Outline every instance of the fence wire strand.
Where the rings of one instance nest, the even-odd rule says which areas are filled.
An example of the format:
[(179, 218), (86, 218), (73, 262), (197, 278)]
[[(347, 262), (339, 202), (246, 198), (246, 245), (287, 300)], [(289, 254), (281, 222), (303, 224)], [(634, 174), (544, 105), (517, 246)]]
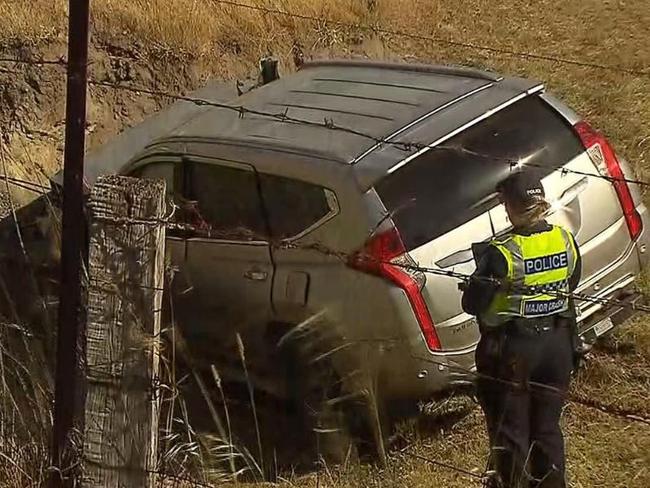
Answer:
[[(284, 123), (290, 123), (326, 129), (361, 137), (373, 142), (379, 147), (383, 145), (391, 146), (410, 155), (418, 151), (429, 151), (444, 150), (467, 154), (509, 167), (513, 171), (523, 167), (532, 168), (548, 171), (550, 166), (527, 161), (523, 163), (519, 160), (484, 154), (462, 147), (454, 145), (442, 144), (434, 145), (420, 141), (403, 141), (374, 135), (355, 128), (343, 126), (336, 123), (333, 118), (325, 118), (321, 121), (311, 120), (290, 116), (288, 106), (283, 112), (270, 112), (257, 109), (253, 109), (237, 103), (223, 103), (196, 97), (180, 95), (139, 86), (89, 79), (89, 85), (110, 89), (165, 98), (192, 103), (198, 106), (207, 106), (237, 112), (241, 118), (250, 115), (266, 118)], [(635, 178), (617, 177), (605, 174), (574, 169), (561, 166), (550, 171), (559, 173), (564, 176), (571, 174), (585, 177), (601, 179), (610, 183), (622, 182), (643, 187), (650, 187), (650, 182)]]
[[(650, 68), (638, 69), (625, 66), (597, 63), (576, 59), (565, 58), (560, 56), (508, 49), (503, 47), (465, 42), (384, 27), (378, 24), (374, 25), (341, 21), (321, 16), (317, 16), (283, 10), (276, 8), (250, 4), (229, 0), (210, 0), (215, 4), (236, 8), (256, 11), (268, 14), (325, 24), (372, 32), (376, 34), (388, 35), (455, 47), (469, 50), (486, 52), (494, 54), (531, 60), (538, 60), (613, 72), (640, 77), (650, 77)], [(38, 66), (53, 65), (67, 66), (67, 61), (62, 57), (58, 59), (35, 59), (37, 60), (4, 57), (0, 58), (0, 62)]]
[[(521, 167), (535, 168), (548, 171), (550, 166), (528, 162), (522, 163), (518, 160), (493, 156), (476, 152), (454, 145), (439, 144), (433, 146), (429, 143), (418, 141), (396, 141), (367, 133), (357, 129), (339, 125), (332, 119), (326, 119), (319, 121), (297, 118), (289, 115), (289, 109), (282, 112), (269, 112), (251, 108), (238, 104), (222, 103), (195, 97), (177, 95), (162, 91), (149, 89), (142, 87), (125, 85), (121, 83), (113, 83), (90, 80), (89, 84), (106, 88), (156, 96), (193, 103), (199, 106), (208, 106), (237, 112), (242, 119), (245, 115), (258, 116), (285, 123), (292, 123), (331, 130), (361, 137), (373, 142), (379, 146), (384, 145), (389, 145), (407, 153), (426, 150), (441, 150), (454, 151), (467, 154), (507, 166), (513, 171)], [(557, 172), (563, 175), (574, 174), (581, 176), (600, 179), (610, 183), (621, 182), (650, 188), (650, 182), (626, 177), (621, 178), (563, 167), (558, 167), (550, 172)]]
[(68, 62), (62, 57), (57, 59), (24, 59), (18, 58), (0, 57), (0, 63), (7, 63), (23, 65), (35, 66), (39, 66), (41, 67), (51, 65), (66, 67)]
[[(515, 388), (532, 388), (562, 397), (569, 401), (586, 407), (595, 409), (607, 414), (628, 420), (637, 421), (650, 425), (650, 418), (637, 412), (624, 409), (611, 405), (602, 404), (593, 400), (586, 400), (552, 386), (532, 381), (525, 384), (518, 382), (483, 374), (452, 362), (436, 359), (435, 354), (428, 357), (413, 356), (412, 359), (445, 368), (478, 380), (484, 380)], [(650, 306), (629, 303), (615, 298), (607, 298), (572, 292), (562, 293), (549, 291), (544, 293), (561, 298), (569, 298), (579, 301), (584, 301), (607, 307), (629, 308), (634, 311), (650, 313)], [(427, 267), (407, 265), (376, 261), (376, 264), (387, 264), (404, 268), (410, 271), (416, 271), (450, 278), (466, 282), (473, 280), (484, 281), (489, 284), (502, 285), (504, 280)], [(338, 259), (342, 264), (350, 263), (353, 258), (358, 258), (359, 254), (335, 251), (321, 244), (307, 244), (303, 246), (293, 243), (269, 242), (271, 249), (308, 250)], [(149, 224), (154, 226), (162, 225), (169, 229), (176, 230), (193, 231), (202, 230), (190, 225), (174, 223), (167, 219), (143, 219), (116, 218), (102, 214), (101, 220), (115, 225), (138, 225)], [(521, 290), (526, 291), (525, 287)]]
[[(368, 263), (377, 265), (384, 264), (401, 268), (408, 271), (412, 271), (455, 279), (462, 282), (469, 283), (473, 281), (481, 282), (499, 287), (510, 286), (509, 280), (483, 276), (424, 266), (380, 261), (371, 256), (367, 256), (357, 251), (353, 252), (346, 252), (334, 250), (320, 243), (297, 244), (293, 242), (286, 242), (275, 240), (270, 240), (264, 236), (258, 236), (251, 232), (245, 235), (268, 243), (272, 250), (307, 250), (338, 259), (342, 263), (350, 263), (356, 259), (362, 258)], [(171, 211), (168, 218), (160, 219), (139, 219), (124, 217), (115, 217), (103, 214), (95, 217), (99, 220), (117, 225), (163, 225), (169, 230), (177, 231), (194, 232), (198, 235), (219, 240), (219, 234), (206, 233), (205, 229), (189, 224), (172, 221), (176, 211)], [(650, 313), (650, 306), (635, 303), (631, 303), (615, 298), (608, 298), (576, 292), (565, 292), (553, 290), (547, 290), (543, 293), (559, 298), (566, 298), (591, 303), (608, 307), (615, 307), (628, 308), (634, 311)], [(524, 293), (534, 293), (529, 287), (519, 286), (513, 289)]]

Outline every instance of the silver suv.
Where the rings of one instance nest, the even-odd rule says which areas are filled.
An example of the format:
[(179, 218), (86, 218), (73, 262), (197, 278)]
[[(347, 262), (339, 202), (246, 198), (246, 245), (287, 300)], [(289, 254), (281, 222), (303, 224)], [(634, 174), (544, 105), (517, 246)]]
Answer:
[[(234, 330), (241, 334), (257, 387), (278, 395), (284, 388), (277, 379), (276, 344), (292, 332), (317, 323), (335, 340), (318, 358), (336, 356), (331, 351), (356, 350), (356, 359), (334, 361), (343, 384), (357, 366), (373, 367), (375, 392), (381, 400), (425, 399), (440, 391), (470, 382), (479, 333), (475, 320), (461, 311), (458, 280), (437, 273), (443, 271), (471, 274), (475, 267), (470, 244), (485, 242), (511, 228), (494, 192), (495, 184), (519, 164), (542, 172), (548, 197), (553, 204), (552, 220), (575, 233), (584, 259), (581, 293), (637, 301), (634, 284), (647, 260), (647, 212), (636, 186), (591, 176), (632, 177), (630, 169), (599, 133), (534, 81), (463, 68), (350, 61), (327, 61), (308, 64), (296, 73), (242, 95), (231, 104), (313, 122), (308, 124), (214, 107), (197, 107), (166, 123), (174, 128), (157, 137), (131, 161), (114, 161), (110, 172), (167, 180), (169, 196), (178, 205), (177, 219), (194, 229), (168, 232), (168, 251), (179, 272), (174, 281), (175, 308), (188, 343), (198, 357), (221, 361), (223, 370), (237, 376)], [(580, 307), (581, 328), (587, 343), (621, 323), (627, 311), (584, 302)], [(109, 171), (91, 166), (92, 175)], [(435, 269), (435, 273), (420, 272), (417, 267)]]

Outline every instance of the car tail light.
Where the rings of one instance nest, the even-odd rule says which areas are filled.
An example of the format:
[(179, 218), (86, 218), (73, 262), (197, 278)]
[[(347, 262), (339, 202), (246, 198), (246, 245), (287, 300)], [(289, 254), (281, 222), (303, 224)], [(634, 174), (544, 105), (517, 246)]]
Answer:
[(614, 150), (605, 137), (600, 133), (594, 129), (586, 121), (580, 121), (575, 125), (575, 129), (589, 155), (600, 171), (610, 177), (620, 202), (632, 240), (636, 240), (639, 236), (643, 228), (642, 219), (636, 208), (636, 206), (618, 159)]
[(405, 292), (424, 336), (428, 348), (432, 351), (441, 350), (441, 345), (433, 321), (423, 296), (421, 292), (426, 282), (426, 275), (415, 268), (416, 264), (408, 254), (397, 230), (393, 229), (375, 235), (370, 238), (363, 249), (352, 256), (348, 263), (352, 268), (381, 277), (395, 284)]

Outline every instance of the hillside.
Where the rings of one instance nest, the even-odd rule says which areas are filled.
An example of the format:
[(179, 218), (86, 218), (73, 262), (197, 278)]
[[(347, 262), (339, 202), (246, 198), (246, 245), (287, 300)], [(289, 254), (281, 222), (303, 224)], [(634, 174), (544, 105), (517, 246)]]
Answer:
[[(255, 73), (258, 58), (271, 53), (281, 59), (281, 74), (293, 70), (293, 52), (299, 48), (308, 58), (357, 56), (468, 65), (539, 79), (605, 133), (642, 179), (650, 179), (650, 5), (646, 0), (568, 2), (564, 0), (332, 0), (236, 0), (244, 4), (298, 14), (304, 18), (246, 8), (217, 0), (106, 0), (92, 2), (91, 78), (178, 95), (199, 87), (209, 79), (242, 79)], [(352, 465), (341, 470), (327, 469), (305, 477), (287, 475), (287, 486), (312, 487), (382, 486), (418, 488), (428, 486), (466, 487), (479, 485), (475, 479), (421, 459), (441, 460), (479, 474), (484, 468), (486, 443), (478, 408), (441, 418), (432, 414), (403, 427), (412, 451), (393, 453), (389, 469)], [(62, 155), (65, 71), (61, 66), (0, 62), (0, 146), (2, 174), (47, 184), (46, 178), (60, 167)], [(568, 440), (569, 470), (575, 487), (650, 487), (650, 425), (619, 418), (578, 405), (569, 405), (565, 421)], [(576, 393), (650, 416), (650, 319), (641, 316), (600, 346), (576, 384)], [(55, 60), (66, 54), (66, 0), (0, 0), (0, 59)], [(169, 98), (94, 86), (89, 88), (88, 142), (91, 149), (170, 102)], [(0, 444), (0, 486), (37, 486), (38, 466), (27, 455), (4, 452)], [(18, 205), (33, 199), (36, 193), (11, 186), (11, 200)], [(8, 199), (4, 183), (0, 187), (0, 203)], [(620, 69), (601, 69), (592, 65), (610, 65)]]

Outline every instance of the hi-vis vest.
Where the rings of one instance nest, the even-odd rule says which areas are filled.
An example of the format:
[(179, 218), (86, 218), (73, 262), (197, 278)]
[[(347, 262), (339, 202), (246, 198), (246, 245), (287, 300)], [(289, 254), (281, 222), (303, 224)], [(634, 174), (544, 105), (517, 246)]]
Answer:
[(576, 268), (577, 254), (574, 240), (567, 231), (554, 225), (551, 230), (527, 236), (512, 234), (501, 240), (495, 240), (491, 244), (502, 253), (506, 260), (508, 269), (506, 281), (510, 285), (508, 291), (501, 291), (497, 293), (488, 311), (480, 317), (486, 326), (497, 326), (515, 318), (531, 318), (548, 316), (567, 311), (569, 307), (569, 301), (565, 294), (569, 292), (568, 281)]

